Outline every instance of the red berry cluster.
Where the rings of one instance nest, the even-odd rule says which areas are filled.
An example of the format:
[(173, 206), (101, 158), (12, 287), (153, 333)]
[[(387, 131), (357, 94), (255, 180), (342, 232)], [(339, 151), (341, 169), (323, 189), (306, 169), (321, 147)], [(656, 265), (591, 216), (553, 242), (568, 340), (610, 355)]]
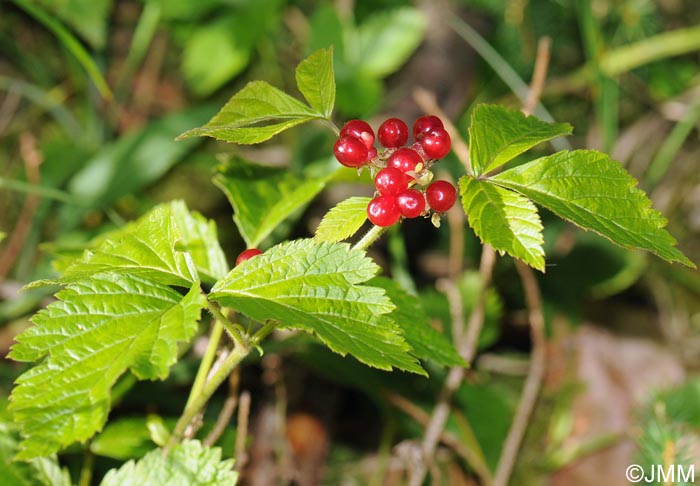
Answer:
[(352, 120), (345, 124), (340, 132), (340, 136), (334, 147), (334, 155), (343, 166), (359, 168), (368, 165), (376, 174), (374, 180), (378, 195), (368, 204), (367, 213), (371, 222), (378, 226), (391, 226), (402, 217), (413, 218), (429, 213), (430, 208), (437, 213), (445, 212), (453, 206), (457, 196), (455, 187), (447, 181), (430, 182), (432, 175), (430, 168), (436, 161), (445, 157), (451, 149), (451, 140), (440, 119), (435, 116), (424, 116), (417, 119), (413, 126), (414, 143), (408, 148), (409, 129), (405, 122), (397, 118), (390, 118), (383, 122), (378, 130), (378, 141), (385, 148), (380, 153), (374, 148), (375, 134), (369, 124), (361, 120)]

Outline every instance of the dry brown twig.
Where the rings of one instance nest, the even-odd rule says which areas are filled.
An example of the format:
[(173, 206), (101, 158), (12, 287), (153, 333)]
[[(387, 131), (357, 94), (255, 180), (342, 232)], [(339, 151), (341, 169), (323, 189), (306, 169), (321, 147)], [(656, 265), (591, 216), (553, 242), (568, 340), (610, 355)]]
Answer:
[[(17, 221), (4, 249), (0, 255), (0, 281), (4, 280), (14, 265), (22, 250), (27, 237), (31, 229), (33, 219), (41, 198), (35, 194), (28, 194), (25, 199)], [(35, 185), (40, 185), (40, 166), (43, 161), (43, 154), (37, 149), (35, 136), (25, 131), (20, 137), (20, 151), (28, 181)]]
[[(544, 323), (538, 286), (532, 269), (517, 261), (518, 271), (525, 291), (531, 326), (533, 349), (530, 367), (513, 423), (509, 431), (493, 482), (493, 486), (505, 486), (509, 480), (525, 430), (537, 398), (546, 366), (545, 353)], [(410, 486), (419, 486), (423, 483), (427, 470), (425, 460), (433, 455), (449, 415), (452, 397), (461, 384), (465, 374), (465, 367), (455, 367), (450, 370), (430, 420), (427, 424), (422, 444), (424, 461), (416, 467), (410, 481)], [(463, 338), (457, 341), (459, 353), (469, 365), (473, 361), (485, 316), (485, 295), (491, 280), (496, 253), (490, 245), (484, 245), (479, 269), (482, 282), (482, 286), (464, 334), (458, 328), (455, 334)], [(550, 38), (544, 38), (539, 42), (537, 57), (530, 91), (523, 108), (524, 114), (530, 114), (538, 102), (545, 82), (550, 53)], [(467, 145), (449, 120), (445, 125), (452, 139), (455, 152), (464, 165), (467, 173), (471, 172)], [(424, 111), (440, 114), (434, 98), (424, 91), (416, 91), (415, 99)], [(453, 323), (459, 324), (459, 320), (455, 320), (456, 309), (462, 307), (456, 303), (450, 304)], [(448, 300), (458, 298), (458, 293), (447, 291)], [(481, 476), (486, 484), (491, 484), (490, 480)]]
[(250, 393), (246, 390), (241, 393), (239, 400), (237, 431), (235, 445), (235, 470), (240, 472), (244, 468), (248, 461), (248, 455), (246, 451), (246, 441), (248, 433), (248, 426), (249, 422), (251, 398)]
[[(516, 259), (516, 265), (524, 290), (529, 317), (531, 331), (532, 349), (529, 371), (522, 391), (520, 400), (512, 423), (505, 441), (494, 477), (493, 486), (506, 486), (508, 482), (515, 464), (520, 447), (537, 400), (546, 369), (546, 349), (545, 326), (539, 287), (534, 272), (532, 268)], [(528, 116), (537, 104), (545, 82), (550, 55), (551, 40), (546, 36), (538, 44), (537, 58), (530, 91), (522, 111)]]
[(229, 377), (229, 393), (218, 416), (214, 426), (202, 443), (208, 447), (214, 445), (224, 432), (229, 423), (238, 404), (238, 391), (240, 383), (240, 368), (235, 368)]

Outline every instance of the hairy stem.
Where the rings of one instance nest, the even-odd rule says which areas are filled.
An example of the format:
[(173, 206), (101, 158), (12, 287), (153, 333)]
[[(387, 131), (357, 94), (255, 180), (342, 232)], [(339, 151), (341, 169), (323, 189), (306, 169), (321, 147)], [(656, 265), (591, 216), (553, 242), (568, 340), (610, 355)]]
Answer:
[(191, 403), (187, 404), (184, 411), (177, 423), (164, 452), (166, 454), (177, 444), (182, 440), (187, 427), (192, 420), (204, 407), (208, 401), (221, 384), (225, 381), (234, 368), (239, 365), (242, 361), (251, 352), (251, 348), (245, 344), (236, 342), (234, 348), (222, 364), (211, 376), (205, 384), (199, 395), (195, 396)]
[(367, 250), (378, 238), (382, 236), (387, 229), (387, 227), (374, 226), (351, 248), (354, 250)]
[(216, 354), (223, 332), (223, 325), (219, 319), (215, 319), (211, 331), (208, 344), (204, 355), (200, 363), (195, 380), (191, 389), (186, 406), (189, 406), (200, 393), (205, 384), (208, 375), (215, 358)]

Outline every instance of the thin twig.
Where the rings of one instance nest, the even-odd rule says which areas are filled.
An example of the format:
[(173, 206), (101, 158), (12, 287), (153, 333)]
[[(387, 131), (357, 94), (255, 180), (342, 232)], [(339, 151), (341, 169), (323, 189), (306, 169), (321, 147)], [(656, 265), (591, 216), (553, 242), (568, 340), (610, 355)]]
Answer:
[(523, 105), (522, 110), (525, 115), (529, 115), (533, 113), (537, 106), (546, 80), (547, 72), (550, 58), (551, 46), (551, 39), (548, 37), (544, 37), (539, 40), (538, 45), (534, 71), (529, 92)]
[[(484, 484), (490, 484), (492, 480), (491, 473), (482, 461), (474, 453), (471, 449), (464, 445), (458, 437), (449, 431), (443, 430), (440, 436), (440, 441), (452, 449), (473, 468)], [(429, 414), (409, 400), (400, 395), (393, 392), (385, 392), (384, 395), (387, 401), (408, 415), (419, 424), (426, 426), (429, 424), (431, 418)]]
[[(540, 291), (533, 270), (523, 262), (516, 260), (516, 268), (519, 274), (524, 290), (527, 305), (531, 331), (532, 348), (530, 365), (529, 370), (515, 415), (504, 444), (495, 474), (493, 486), (507, 486), (531, 415), (537, 400), (546, 369), (546, 358), (544, 321)], [(528, 115), (539, 101), (539, 96), (544, 86), (550, 55), (551, 40), (545, 37), (539, 41), (535, 68), (530, 93), (523, 107), (523, 112)]]
[[(31, 225), (40, 200), (39, 196), (32, 194), (27, 194), (14, 229), (11, 234), (4, 249), (0, 255), (0, 281), (4, 280), (24, 248), (24, 244), (31, 229)], [(40, 172), (39, 168), (43, 161), (43, 155), (36, 146), (36, 140), (34, 136), (25, 132), (20, 136), (20, 151), (28, 181), (35, 186), (40, 184)]]
[(532, 347), (530, 367), (516, 412), (503, 447), (496, 471), (493, 486), (507, 486), (531, 415), (537, 400), (546, 369), (546, 357), (544, 323), (540, 291), (533, 270), (517, 259), (516, 266), (523, 285), (528, 308), (531, 331)]
[(442, 121), (446, 130), (450, 136), (452, 149), (455, 153), (460, 161), (464, 164), (467, 173), (471, 175), (471, 170), (468, 146), (456, 127), (447, 116), (437, 103), (435, 94), (422, 88), (416, 88), (413, 93), (413, 98), (421, 109), (426, 113), (430, 113), (439, 117)]
[(224, 432), (229, 423), (238, 403), (238, 392), (240, 381), (240, 368), (235, 368), (229, 377), (229, 393), (212, 429), (202, 443), (206, 446), (210, 446), (214, 445)]
[(246, 450), (246, 438), (247, 440), (251, 397), (249, 391), (243, 391), (240, 396), (239, 403), (237, 429), (235, 445), (235, 470), (240, 472), (246, 465), (248, 458)]
[[(458, 351), (466, 363), (470, 364), (473, 360), (477, 350), (478, 338), (482, 330), (485, 314), (485, 295), (490, 284), (497, 253), (487, 243), (483, 247), (480, 265), (481, 287), (472, 310), (462, 342), (458, 343)], [(461, 384), (465, 374), (465, 367), (458, 366), (450, 369), (429, 422), (426, 428), (422, 444), (424, 458), (428, 458), (434, 455), (437, 443), (449, 416), (452, 397)], [(424, 463), (416, 466), (414, 474), (410, 482), (410, 486), (419, 486), (423, 483), (427, 469)]]

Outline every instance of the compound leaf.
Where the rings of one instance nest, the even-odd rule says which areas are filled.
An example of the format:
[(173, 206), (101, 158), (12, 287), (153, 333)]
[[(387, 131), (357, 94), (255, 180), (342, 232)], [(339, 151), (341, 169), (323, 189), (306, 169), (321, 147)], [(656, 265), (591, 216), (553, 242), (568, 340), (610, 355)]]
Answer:
[(48, 455), (76, 441), (85, 441), (104, 425), (110, 408), (110, 389), (119, 377), (129, 369), (138, 379), (165, 379), (171, 366), (177, 359), (177, 343), (187, 341), (195, 334), (201, 310), (207, 304), (196, 282), (184, 296), (166, 285), (133, 274), (101, 273), (83, 281), (72, 284), (57, 294), (58, 301), (36, 314), (32, 320), (35, 325), (19, 335), (9, 357), (18, 361), (42, 361), (19, 377), (11, 395), (11, 410), (24, 438), (17, 458), (24, 459)]
[(120, 468), (109, 471), (99, 486), (233, 486), (237, 483), (238, 475), (233, 469), (233, 460), (222, 460), (222, 453), (220, 448), (203, 446), (199, 441), (190, 440), (174, 447), (166, 457), (161, 449), (156, 449), (148, 453), (139, 461), (129, 461)]
[(470, 158), (474, 175), (478, 176), (497, 168), (522, 153), (542, 142), (571, 133), (573, 127), (566, 123), (547, 123), (533, 116), (526, 116), (518, 110), (511, 110), (498, 105), (480, 104), (474, 110), (469, 130), (470, 142)]
[(249, 83), (229, 100), (219, 112), (204, 126), (190, 130), (181, 135), (179, 139), (195, 136), (207, 136), (230, 142), (242, 144), (253, 144), (262, 142), (287, 129), (314, 119), (323, 118), (317, 112), (305, 104), (280, 90), (263, 81), (255, 81)]
[(397, 368), (421, 374), (425, 373), (415, 359), (399, 328), (388, 316), (395, 308), (383, 289), (362, 284), (374, 276), (379, 269), (362, 251), (350, 249), (349, 245), (334, 243), (315, 243), (311, 240), (298, 240), (275, 246), (259, 256), (245, 262), (235, 268), (212, 288), (210, 298), (260, 321), (272, 319), (280, 322), (283, 327), (300, 329), (315, 335), (332, 350), (342, 355), (350, 354), (367, 365), (386, 370)]
[(502, 253), (504, 252), (523, 261), (533, 267), (544, 272), (543, 228), (536, 207), (531, 201), (519, 194), (490, 183), (486, 180), (474, 179), (468, 176), (460, 178), (460, 190), (463, 206), (470, 225), (482, 242), (489, 244)]
[(298, 177), (287, 169), (258, 165), (236, 158), (219, 167), (213, 182), (225, 193), (234, 209), (234, 220), (241, 234), (249, 246), (256, 247), (281, 223), (295, 212), (310, 202), (325, 186), (329, 176), (307, 176)]
[(377, 277), (368, 282), (372, 285), (383, 288), (396, 307), (390, 316), (403, 331), (406, 340), (413, 349), (413, 354), (419, 358), (425, 360), (431, 359), (444, 366), (465, 366), (465, 362), (459, 355), (457, 351), (447, 338), (433, 327), (427, 314), (423, 308), (418, 297), (411, 295), (404, 290), (393, 280), (382, 277)]
[(549, 209), (561, 217), (587, 230), (591, 230), (607, 238), (614, 243), (625, 248), (647, 250), (670, 262), (678, 262), (694, 268), (694, 264), (676, 247), (676, 240), (665, 230), (666, 220), (660, 213), (651, 207), (651, 202), (643, 191), (636, 187), (637, 181), (616, 162), (606, 154), (592, 150), (577, 150), (560, 152), (514, 168), (490, 178), (492, 182), (520, 193), (536, 203)]
[(336, 90), (333, 66), (333, 51), (331, 47), (328, 49), (321, 49), (312, 54), (298, 65), (296, 72), (296, 78), (297, 86), (308, 102), (315, 110), (325, 118), (330, 119), (335, 102), (335, 92)]
[(353, 235), (360, 229), (367, 219), (367, 207), (371, 199), (368, 197), (351, 197), (338, 204), (327, 212), (320, 223), (313, 238), (317, 241), (336, 242), (341, 241)]

